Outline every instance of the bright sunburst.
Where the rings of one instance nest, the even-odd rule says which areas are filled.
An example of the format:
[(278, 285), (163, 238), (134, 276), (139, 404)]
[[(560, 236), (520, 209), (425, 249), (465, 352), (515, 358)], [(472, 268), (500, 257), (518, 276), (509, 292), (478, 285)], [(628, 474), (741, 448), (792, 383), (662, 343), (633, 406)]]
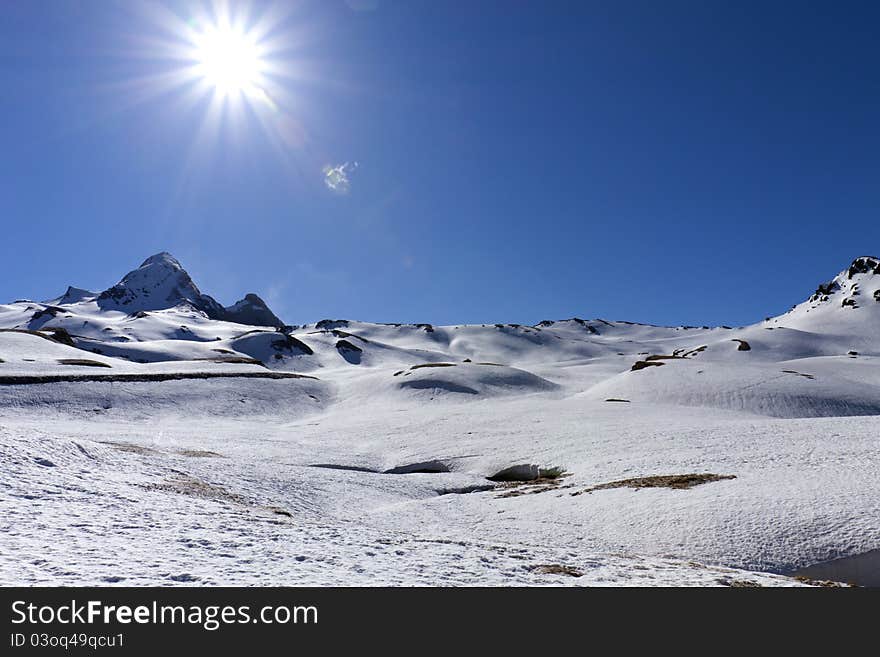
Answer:
[(194, 56), (198, 73), (221, 95), (259, 90), (264, 63), (261, 58), (260, 48), (254, 37), (243, 30), (228, 26), (209, 25), (201, 33), (197, 33), (193, 39), (195, 49)]
[(133, 42), (133, 55), (156, 61), (155, 73), (130, 82), (145, 96), (174, 91), (184, 95), (186, 104), (208, 99), (208, 120), (215, 120), (223, 114), (235, 117), (246, 105), (258, 110), (277, 111), (278, 103), (290, 100), (285, 90), (303, 74), (302, 67), (289, 57), (289, 49), (297, 47), (297, 32), (290, 27), (290, 6), (261, 3), (257, 5), (247, 0), (205, 0), (181, 5), (158, 2), (139, 5), (138, 20), (152, 27), (144, 32), (139, 42)]
[[(327, 156), (313, 151), (311, 132), (304, 119), (310, 101), (300, 84), (313, 88), (323, 81), (315, 75), (310, 49), (321, 29), (298, 11), (299, 4), (281, 0), (195, 0), (185, 3), (158, 0), (132, 4), (133, 23), (142, 27), (127, 39), (126, 52), (134, 70), (142, 71), (140, 77), (133, 76), (111, 88), (126, 106), (163, 99), (155, 108), (171, 119), (193, 114), (199, 118), (183, 167), (183, 177), (194, 175), (203, 164), (212, 160), (221, 146), (253, 144), (254, 128), (261, 129), (293, 176), (302, 177), (304, 170), (319, 178)], [(340, 192), (346, 183), (341, 179), (332, 190)], [(348, 169), (340, 169), (343, 178)]]

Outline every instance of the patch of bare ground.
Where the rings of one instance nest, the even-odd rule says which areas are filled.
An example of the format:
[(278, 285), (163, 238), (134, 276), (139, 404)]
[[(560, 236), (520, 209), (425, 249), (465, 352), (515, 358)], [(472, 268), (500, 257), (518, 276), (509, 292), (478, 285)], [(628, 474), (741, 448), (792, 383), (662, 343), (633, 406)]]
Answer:
[(573, 496), (596, 491), (617, 488), (632, 488), (637, 490), (643, 488), (667, 488), (681, 490), (686, 490), (698, 485), (722, 480), (735, 479), (736, 475), (723, 475), (708, 473), (690, 473), (692, 474), (651, 476), (621, 480), (597, 485), (572, 493)]
[(706, 344), (690, 350), (682, 349), (675, 349), (672, 354), (652, 354), (648, 355), (642, 360), (638, 361), (631, 366), (631, 371), (637, 371), (654, 366), (661, 366), (665, 364), (663, 361), (672, 360), (686, 360), (701, 353), (707, 349)]
[(101, 443), (111, 447), (119, 451), (144, 455), (153, 455), (160, 453), (156, 450), (142, 446), (130, 443), (122, 442), (105, 441)]
[(827, 580), (818, 580), (803, 576), (794, 576), (796, 580), (810, 586), (829, 588), (854, 587), (857, 585)]
[(181, 473), (160, 483), (151, 483), (143, 486), (147, 490), (162, 491), (191, 496), (199, 498), (230, 502), (243, 505), (249, 505), (249, 501), (241, 495), (231, 492), (220, 486), (214, 485), (186, 474)]
[(293, 514), (282, 507), (269, 505), (261, 505), (243, 495), (232, 492), (221, 486), (213, 484), (181, 472), (158, 483), (152, 483), (141, 485), (145, 490), (172, 493), (203, 499), (234, 504), (259, 512), (268, 512), (275, 515), (292, 518)]
[(720, 578), (715, 580), (718, 585), (736, 588), (759, 588), (763, 585), (752, 580), (736, 580), (728, 578)]
[(573, 567), (560, 564), (540, 564), (528, 567), (530, 571), (537, 574), (554, 575), (563, 575), (577, 578), (583, 576), (584, 573), (578, 569)]
[(224, 458), (221, 454), (211, 451), (203, 450), (199, 450), (183, 449), (176, 452), (178, 454), (184, 456), (196, 458)]
[(58, 364), (77, 366), (98, 367), (111, 368), (110, 364), (105, 363), (88, 359), (59, 359)]
[(552, 468), (541, 471), (540, 476), (529, 480), (510, 480), (497, 482), (496, 490), (504, 491), (495, 497), (501, 499), (541, 493), (571, 487), (562, 485), (563, 479), (572, 475), (559, 468)]
[(631, 371), (637, 371), (651, 367), (657, 367), (665, 365), (665, 363), (661, 361), (656, 360), (650, 361), (645, 360), (641, 361), (638, 361), (631, 366)]

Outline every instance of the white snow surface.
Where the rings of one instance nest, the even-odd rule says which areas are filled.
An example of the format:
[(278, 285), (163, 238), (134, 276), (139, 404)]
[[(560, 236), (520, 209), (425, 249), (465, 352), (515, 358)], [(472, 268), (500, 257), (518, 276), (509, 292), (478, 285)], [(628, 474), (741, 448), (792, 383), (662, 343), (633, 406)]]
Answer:
[[(657, 327), (614, 321), (576, 319), (528, 325), (429, 326), (326, 320), (285, 331), (214, 320), (188, 302), (133, 312), (102, 308), (95, 294), (73, 288), (50, 304), (22, 301), (0, 306), (0, 491), (0, 584), (523, 585), (799, 585), (785, 575), (805, 566), (880, 550), (880, 300), (880, 260), (862, 257), (810, 299), (781, 316), (740, 328)], [(585, 491), (598, 485), (641, 477), (694, 473), (734, 476), (684, 489), (618, 487)], [(556, 482), (511, 486), (487, 478), (516, 464), (561, 468), (567, 474)]]

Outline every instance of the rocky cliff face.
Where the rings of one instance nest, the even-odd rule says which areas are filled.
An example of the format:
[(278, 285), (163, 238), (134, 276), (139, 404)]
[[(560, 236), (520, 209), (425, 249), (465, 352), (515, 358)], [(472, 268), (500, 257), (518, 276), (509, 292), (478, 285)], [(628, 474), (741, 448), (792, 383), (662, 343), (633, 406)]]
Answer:
[(251, 293), (246, 295), (243, 299), (225, 309), (226, 317), (227, 321), (250, 325), (261, 326), (273, 326), (279, 328), (284, 326), (284, 323), (272, 312), (267, 305), (258, 295)]

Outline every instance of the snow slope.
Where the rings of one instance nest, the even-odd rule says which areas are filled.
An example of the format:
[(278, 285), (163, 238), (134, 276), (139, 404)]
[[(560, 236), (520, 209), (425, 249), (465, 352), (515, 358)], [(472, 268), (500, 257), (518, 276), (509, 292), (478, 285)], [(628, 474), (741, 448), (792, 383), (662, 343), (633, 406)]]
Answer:
[[(746, 327), (660, 327), (597, 319), (545, 321), (533, 326), (502, 324), (447, 326), (383, 324), (336, 320), (287, 327), (254, 295), (226, 309), (202, 292), (174, 258), (158, 253), (103, 294), (73, 289), (46, 304), (23, 300), (0, 306), (0, 549), (1, 583), (432, 584), (791, 584), (775, 574), (880, 550), (880, 466), (876, 457), (880, 417), (880, 260), (864, 256), (786, 314)], [(713, 473), (723, 477), (684, 490), (608, 484), (642, 477)], [(564, 477), (528, 484), (489, 480), (513, 467), (516, 472), (564, 471)]]
[[(283, 508), (266, 492), (270, 485), (230, 487), (228, 458), (195, 455), (166, 444), (157, 449), (89, 440), (60, 439), (36, 430), (23, 434), (0, 427), (0, 452), (6, 477), (0, 502), (0, 528), (4, 550), (0, 551), (0, 584), (47, 583), (58, 585), (256, 585), (561, 585), (565, 584), (620, 585), (792, 586), (800, 583), (783, 577), (709, 566), (673, 558), (618, 555), (573, 555), (565, 547), (515, 545), (484, 535), (453, 541), (403, 527), (390, 531), (323, 513), (321, 493), (289, 485)], [(386, 490), (383, 501), (393, 505), (413, 496), (413, 489)], [(552, 572), (557, 564), (566, 564), (570, 574)]]

